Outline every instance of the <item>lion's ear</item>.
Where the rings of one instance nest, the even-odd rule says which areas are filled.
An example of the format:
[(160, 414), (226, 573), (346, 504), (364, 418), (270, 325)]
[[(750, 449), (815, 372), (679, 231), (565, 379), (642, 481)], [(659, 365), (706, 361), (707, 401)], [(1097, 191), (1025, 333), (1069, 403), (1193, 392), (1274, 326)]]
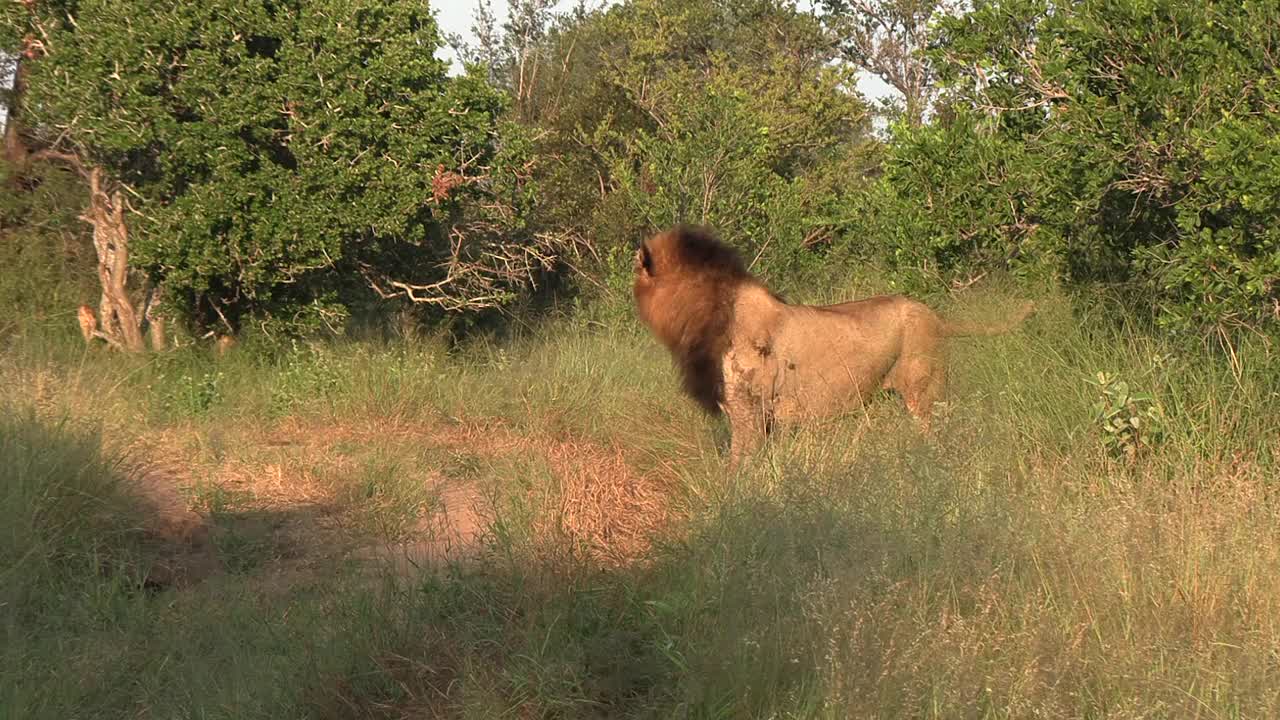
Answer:
[(651, 253), (646, 244), (642, 244), (637, 251), (635, 262), (637, 271), (643, 272), (645, 276), (652, 277), (653, 273), (653, 261)]

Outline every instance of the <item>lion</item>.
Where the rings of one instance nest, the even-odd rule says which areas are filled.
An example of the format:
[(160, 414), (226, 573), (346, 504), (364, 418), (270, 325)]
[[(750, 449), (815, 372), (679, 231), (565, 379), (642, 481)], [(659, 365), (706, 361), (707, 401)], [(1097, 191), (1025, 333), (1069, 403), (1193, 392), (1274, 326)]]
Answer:
[(97, 318), (92, 308), (86, 304), (81, 304), (77, 310), (77, 321), (83, 338), (86, 344), (91, 344), (97, 335)]
[(1007, 322), (989, 326), (948, 323), (923, 303), (903, 295), (885, 295), (825, 306), (789, 304), (749, 272), (739, 254), (706, 229), (678, 225), (643, 242), (635, 254), (633, 293), (640, 319), (672, 354), (686, 393), (709, 414), (726, 414), (731, 430), (729, 457), (731, 469), (759, 447), (774, 427), (826, 417), (865, 404), (882, 388), (895, 391), (927, 434), (935, 405), (944, 394), (946, 381), (944, 342), (947, 337), (997, 335), (1013, 330), (1035, 310), (1028, 301)]

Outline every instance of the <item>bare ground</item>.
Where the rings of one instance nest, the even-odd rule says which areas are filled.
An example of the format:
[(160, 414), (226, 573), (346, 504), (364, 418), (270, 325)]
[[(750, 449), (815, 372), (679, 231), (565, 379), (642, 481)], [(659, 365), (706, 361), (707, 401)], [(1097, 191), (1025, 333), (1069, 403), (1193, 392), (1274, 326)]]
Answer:
[[(607, 566), (627, 565), (644, 558), (654, 537), (672, 518), (668, 478), (635, 472), (620, 449), (575, 437), (523, 434), (498, 421), (421, 424), (374, 419), (362, 424), (335, 425), (290, 417), (266, 428), (226, 428), (213, 432), (177, 429), (144, 438), (133, 447), (135, 491), (152, 519), (143, 530), (162, 546), (161, 559), (147, 574), (154, 585), (189, 585), (222, 572), (247, 572), (266, 587), (291, 587), (317, 570), (345, 560), (410, 570), (470, 559), (485, 551), (499, 507), (517, 493), (523, 505), (533, 509), (531, 525), (541, 551)], [(390, 531), (365, 521), (380, 508), (352, 501), (350, 485), (364, 455), (371, 451), (395, 458), (386, 471), (403, 475), (396, 480), (430, 497), (430, 501), (407, 509), (414, 515)]]

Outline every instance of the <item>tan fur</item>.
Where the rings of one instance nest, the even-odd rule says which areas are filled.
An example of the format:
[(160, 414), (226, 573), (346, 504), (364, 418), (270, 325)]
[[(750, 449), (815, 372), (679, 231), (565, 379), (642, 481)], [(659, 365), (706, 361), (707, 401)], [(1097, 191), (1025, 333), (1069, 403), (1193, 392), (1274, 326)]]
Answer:
[(1008, 322), (994, 326), (949, 324), (922, 303), (899, 294), (825, 306), (789, 305), (748, 272), (737, 253), (706, 231), (680, 226), (647, 240), (636, 253), (633, 291), (641, 319), (670, 351), (681, 372), (685, 391), (710, 412), (727, 414), (732, 434), (730, 455), (732, 465), (757, 448), (773, 425), (814, 419), (862, 405), (880, 389), (895, 390), (925, 429), (945, 388), (944, 338), (952, 336), (998, 334), (1013, 329), (1033, 311), (1028, 302)]
[(87, 344), (92, 343), (97, 329), (97, 322), (95, 314), (93, 310), (90, 306), (82, 304), (77, 311), (77, 318), (80, 330), (84, 340)]
[(215, 345), (215, 352), (217, 356), (222, 356), (226, 354), (238, 344), (236, 338), (230, 335), (218, 335)]

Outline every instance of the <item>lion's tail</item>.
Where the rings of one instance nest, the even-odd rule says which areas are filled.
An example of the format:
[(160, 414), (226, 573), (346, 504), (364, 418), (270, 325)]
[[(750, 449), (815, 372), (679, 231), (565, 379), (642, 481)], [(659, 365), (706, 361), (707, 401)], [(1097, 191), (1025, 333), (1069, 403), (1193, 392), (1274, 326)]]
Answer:
[(945, 333), (949, 336), (992, 336), (1010, 332), (1027, 319), (1035, 310), (1034, 304), (1030, 301), (1026, 301), (1014, 315), (1002, 323), (996, 324), (986, 324), (956, 323), (948, 322), (945, 327)]

